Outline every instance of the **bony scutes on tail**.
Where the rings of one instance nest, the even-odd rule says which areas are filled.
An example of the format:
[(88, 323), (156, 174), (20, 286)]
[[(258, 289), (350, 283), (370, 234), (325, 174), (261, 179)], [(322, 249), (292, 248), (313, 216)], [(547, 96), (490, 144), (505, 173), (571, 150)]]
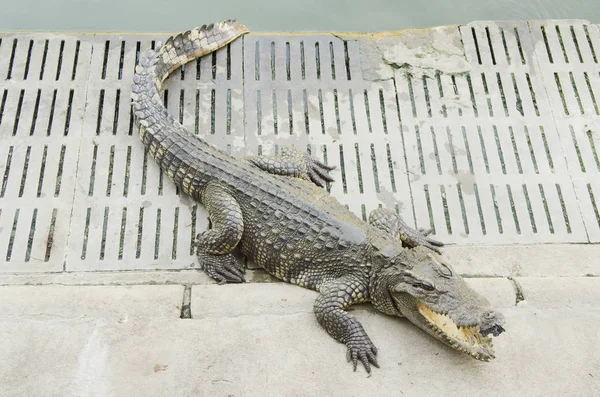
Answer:
[(219, 283), (244, 282), (245, 267), (231, 254), (236, 247), (249, 259), (277, 278), (319, 292), (313, 308), (317, 321), (336, 340), (346, 345), (348, 359), (355, 369), (360, 361), (369, 374), (372, 366), (377, 366), (378, 351), (359, 321), (345, 310), (353, 304), (369, 302), (382, 313), (406, 318), (438, 340), (479, 360), (488, 361), (495, 357), (490, 335), (496, 336), (503, 332), (504, 320), (501, 314), (492, 310), (488, 301), (476, 292), (438, 255), (443, 244), (430, 238), (430, 231), (412, 229), (394, 212), (381, 208), (373, 211), (365, 223), (319, 186), (331, 180), (332, 167), (290, 147), (279, 156), (232, 157), (186, 129), (163, 106), (161, 94), (163, 81), (173, 71), (185, 63), (223, 47), (249, 31), (234, 19), (194, 29), (170, 38), (155, 51), (145, 52), (136, 68), (132, 95), (136, 121), (143, 144), (171, 180), (193, 199), (204, 205), (211, 219), (212, 228), (198, 235), (196, 249), (202, 269)]

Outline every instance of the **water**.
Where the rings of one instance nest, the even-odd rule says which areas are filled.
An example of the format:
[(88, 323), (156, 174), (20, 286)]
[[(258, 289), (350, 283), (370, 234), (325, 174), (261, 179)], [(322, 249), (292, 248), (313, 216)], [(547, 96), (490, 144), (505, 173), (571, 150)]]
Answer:
[(281, 0), (239, 1), (235, 2), (187, 0), (175, 1), (151, 0), (0, 0), (0, 30), (103, 31), (119, 31), (123, 32), (140, 31), (169, 32), (185, 30), (198, 25), (235, 17), (254, 31), (352, 31), (371, 32), (467, 23), (476, 20), (555, 19), (584, 19), (600, 24), (600, 0), (459, 0), (369, 0), (360, 2), (344, 0), (318, 0), (290, 1)]

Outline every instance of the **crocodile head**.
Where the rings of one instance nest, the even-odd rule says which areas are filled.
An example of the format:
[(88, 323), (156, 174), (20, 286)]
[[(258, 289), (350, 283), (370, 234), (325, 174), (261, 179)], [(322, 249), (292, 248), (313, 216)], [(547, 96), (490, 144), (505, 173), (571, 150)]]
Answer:
[(490, 335), (497, 336), (504, 331), (504, 317), (499, 313), (492, 310), (487, 299), (474, 291), (449, 265), (442, 262), (436, 254), (422, 246), (409, 250), (394, 248), (380, 251), (375, 255), (370, 287), (371, 301), (378, 310), (388, 314), (404, 317), (437, 339), (453, 348), (481, 361), (489, 361), (495, 358), (492, 342)]

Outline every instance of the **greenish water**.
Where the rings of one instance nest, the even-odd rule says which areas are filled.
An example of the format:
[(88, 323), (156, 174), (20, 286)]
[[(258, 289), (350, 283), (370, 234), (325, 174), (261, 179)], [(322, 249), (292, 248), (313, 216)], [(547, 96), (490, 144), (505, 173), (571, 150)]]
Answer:
[(319, 0), (288, 1), (284, 0), (236, 1), (140, 0), (0, 0), (0, 30), (134, 31), (179, 31), (203, 24), (235, 17), (254, 31), (364, 31), (369, 32), (465, 23), (476, 20), (555, 19), (584, 19), (600, 24), (600, 0), (462, 0), (458, 1), (440, 0), (371, 0), (367, 1)]

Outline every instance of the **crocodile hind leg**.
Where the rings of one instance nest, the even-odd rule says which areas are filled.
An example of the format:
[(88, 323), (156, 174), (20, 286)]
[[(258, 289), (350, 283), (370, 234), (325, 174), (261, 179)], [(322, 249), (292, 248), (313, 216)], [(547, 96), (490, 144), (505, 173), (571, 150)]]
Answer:
[(337, 167), (327, 165), (314, 158), (307, 153), (299, 151), (293, 147), (284, 147), (279, 156), (257, 156), (245, 157), (244, 159), (264, 171), (274, 174), (295, 177), (310, 180), (318, 186), (323, 187), (326, 182), (331, 182), (334, 180), (328, 173)]
[(443, 247), (443, 243), (427, 237), (433, 231), (422, 229), (417, 230), (408, 226), (401, 217), (391, 210), (383, 208), (379, 208), (372, 211), (369, 216), (369, 224), (370, 224), (390, 234), (395, 237), (400, 238), (404, 245), (413, 248), (420, 245), (431, 249), (441, 255), (439, 247)]
[(221, 284), (236, 282), (244, 282), (244, 265), (237, 260), (232, 254), (232, 250), (236, 247), (242, 236), (244, 227), (241, 209), (235, 198), (216, 182), (211, 182), (205, 188), (200, 198), (207, 210), (213, 227), (198, 235), (196, 244), (199, 261), (202, 268), (207, 274)]
[(344, 310), (351, 305), (366, 302), (369, 298), (369, 290), (368, 281), (353, 275), (346, 275), (327, 283), (319, 288), (320, 293), (315, 302), (313, 310), (319, 323), (333, 338), (347, 346), (347, 360), (352, 361), (355, 372), (359, 360), (363, 365), (367, 373), (371, 374), (371, 365), (379, 368), (376, 357), (377, 350), (359, 321), (353, 316)]

